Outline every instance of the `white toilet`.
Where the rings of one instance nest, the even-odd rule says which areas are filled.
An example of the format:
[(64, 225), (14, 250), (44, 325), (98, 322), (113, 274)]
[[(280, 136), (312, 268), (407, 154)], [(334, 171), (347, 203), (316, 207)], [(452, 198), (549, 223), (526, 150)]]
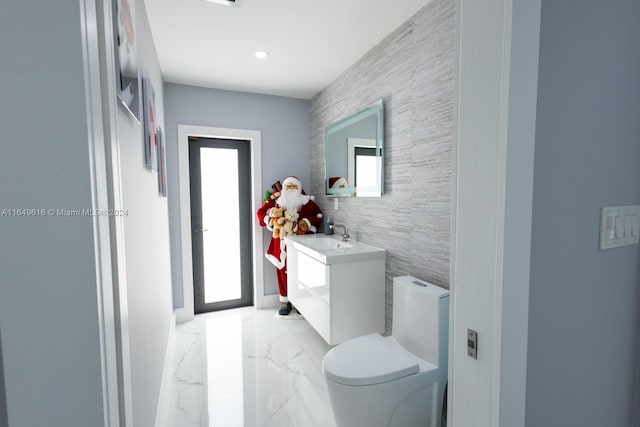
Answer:
[(393, 292), (393, 313), (392, 336), (384, 337), (379, 334), (370, 334), (347, 341), (331, 349), (323, 358), (323, 372), (336, 422), (339, 427), (410, 427), (417, 426), (440, 427), (445, 386), (447, 381), (449, 296), (449, 291), (410, 276), (394, 277)]

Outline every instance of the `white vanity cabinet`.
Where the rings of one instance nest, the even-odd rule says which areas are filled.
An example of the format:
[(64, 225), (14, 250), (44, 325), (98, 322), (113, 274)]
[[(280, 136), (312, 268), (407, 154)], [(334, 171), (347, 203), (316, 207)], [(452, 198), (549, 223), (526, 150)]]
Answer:
[(324, 339), (328, 343), (333, 345), (358, 336), (376, 332), (383, 333), (385, 328), (385, 250), (353, 241), (343, 243), (337, 238), (318, 235), (287, 237), (287, 255), (288, 297), (293, 304)]

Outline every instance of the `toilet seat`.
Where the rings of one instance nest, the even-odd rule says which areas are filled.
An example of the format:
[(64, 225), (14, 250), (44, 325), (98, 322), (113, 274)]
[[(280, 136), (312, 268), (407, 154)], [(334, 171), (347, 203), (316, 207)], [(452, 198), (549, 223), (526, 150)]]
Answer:
[(350, 340), (339, 345), (329, 351), (323, 360), (323, 368), (325, 376), (330, 380), (343, 385), (356, 386), (372, 385), (392, 381), (407, 376), (418, 373), (421, 365), (426, 363), (410, 353), (391, 337), (384, 337), (379, 334), (370, 334)]

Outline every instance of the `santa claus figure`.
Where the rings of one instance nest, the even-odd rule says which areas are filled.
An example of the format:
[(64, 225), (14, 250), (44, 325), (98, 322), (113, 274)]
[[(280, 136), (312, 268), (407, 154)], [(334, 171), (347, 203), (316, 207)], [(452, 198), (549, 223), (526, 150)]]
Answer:
[(279, 315), (286, 316), (291, 312), (292, 306), (287, 297), (286, 254), (286, 246), (284, 237), (289, 234), (298, 234), (315, 233), (321, 221), (322, 213), (317, 204), (313, 201), (313, 197), (306, 194), (303, 190), (300, 180), (292, 175), (282, 181), (279, 194), (275, 189), (280, 189), (280, 185), (274, 185), (274, 193), (264, 203), (257, 213), (259, 224), (273, 231), (271, 240), (265, 256), (276, 268), (277, 281), (282, 305), (278, 312)]

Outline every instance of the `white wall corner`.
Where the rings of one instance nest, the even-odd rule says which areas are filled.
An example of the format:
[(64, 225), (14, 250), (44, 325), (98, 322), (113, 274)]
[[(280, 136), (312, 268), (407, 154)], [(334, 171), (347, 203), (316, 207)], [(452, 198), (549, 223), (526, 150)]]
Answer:
[(512, 11), (509, 72), (507, 143), (505, 186), (505, 206), (501, 319), (500, 388), (499, 426), (525, 426), (529, 299), (534, 167), (534, 157), (538, 78), (538, 66), (541, 12), (541, 0), (513, 0)]
[(636, 373), (636, 379), (634, 397), (634, 413), (633, 415), (634, 423), (633, 427), (640, 427), (640, 338), (638, 341), (637, 350)]

